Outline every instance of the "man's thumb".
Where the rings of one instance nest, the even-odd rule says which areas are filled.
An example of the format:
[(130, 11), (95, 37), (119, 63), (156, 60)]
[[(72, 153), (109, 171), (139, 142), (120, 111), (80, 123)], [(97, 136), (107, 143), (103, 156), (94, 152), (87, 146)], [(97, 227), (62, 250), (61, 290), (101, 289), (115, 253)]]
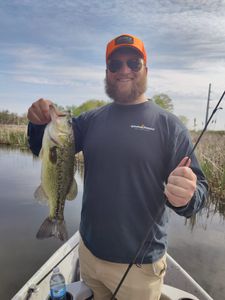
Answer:
[(179, 164), (178, 167), (185, 166), (189, 167), (191, 163), (191, 159), (190, 158), (186, 156), (186, 157), (183, 158)]

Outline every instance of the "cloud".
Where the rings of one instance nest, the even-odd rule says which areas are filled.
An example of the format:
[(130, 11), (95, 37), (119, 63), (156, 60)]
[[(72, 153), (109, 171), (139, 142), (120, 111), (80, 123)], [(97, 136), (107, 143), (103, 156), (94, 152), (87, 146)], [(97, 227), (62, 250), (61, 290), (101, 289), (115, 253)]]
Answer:
[(15, 62), (12, 67), (1, 71), (1, 74), (11, 75), (15, 80), (25, 82), (39, 84), (54, 84), (67, 85), (73, 84), (74, 81), (90, 81), (97, 82), (104, 77), (105, 68), (102, 66), (96, 65), (92, 63), (82, 63), (77, 59), (72, 60), (66, 57), (61, 50), (52, 52), (51, 50), (33, 46), (29, 47), (21, 46), (16, 49), (11, 48), (8, 52)]
[(14, 0), (0, 4), (0, 36), (1, 40), (0, 57), (0, 73), (3, 89), (0, 95), (0, 101), (4, 101), (2, 94), (7, 95), (7, 99), (14, 99), (13, 90), (18, 90), (22, 99), (30, 99), (32, 94), (41, 94), (61, 100), (65, 94), (66, 99), (70, 102), (74, 101), (74, 94), (77, 102), (88, 99), (92, 96), (105, 98), (103, 81), (105, 70), (105, 48), (107, 41), (116, 35), (123, 33), (133, 33), (144, 40), (148, 52), (149, 72), (150, 76), (148, 93), (149, 97), (158, 92), (168, 93), (174, 101), (176, 111), (180, 114), (189, 114), (190, 119), (196, 112), (202, 118), (201, 113), (207, 97), (208, 83), (212, 83), (215, 98), (219, 97), (220, 92), (224, 89), (225, 17), (225, 2), (217, 0), (192, 0), (188, 1), (168, 0), (149, 1), (145, 0), (103, 1), (94, 0), (80, 1), (66, 0), (62, 1), (58, 0), (35, 1), (29, 0)]
[[(32, 68), (32, 73), (29, 70), (30, 69), (27, 65), (20, 69), (20, 74), (13, 77), (18, 81), (29, 83), (39, 84), (54, 85), (73, 85), (77, 82), (92, 82), (96, 84), (103, 79), (104, 71), (96, 66), (96, 67), (92, 66), (92, 68), (88, 67), (82, 67), (82, 68), (74, 66), (51, 66), (37, 65), (33, 64), (29, 66)], [(36, 74), (32, 76), (31, 73)]]
[[(188, 70), (186, 69), (182, 70), (160, 69), (149, 70), (149, 87), (148, 92), (150, 97), (159, 93), (167, 93), (171, 98), (174, 105), (174, 112), (178, 115), (184, 115), (188, 117), (189, 121), (190, 128), (195, 117), (198, 121), (200, 129), (205, 119), (206, 106), (208, 95), (208, 87), (210, 82), (212, 87), (210, 100), (211, 113), (217, 102), (225, 89), (225, 82), (224, 78), (225, 70), (225, 65), (209, 65), (207, 69), (203, 63), (204, 69), (200, 64), (194, 73), (192, 69)], [(218, 120), (218, 125), (221, 128), (225, 128), (223, 114), (224, 116), (224, 111), (219, 112), (216, 117)], [(225, 111), (225, 100), (221, 105)]]
[[(4, 37), (3, 41), (12, 38), (16, 41), (18, 36), (25, 43), (34, 42), (42, 46), (63, 49), (68, 56), (77, 51), (79, 56), (86, 51), (86, 58), (90, 52), (97, 60), (98, 56), (103, 57), (105, 44), (113, 35), (126, 31), (135, 33), (144, 39), (149, 52), (161, 57), (165, 55), (171, 58), (163, 63), (169, 67), (176, 65), (175, 57), (179, 57), (180, 66), (188, 67), (195, 59), (218, 57), (219, 60), (223, 55), (225, 46), (225, 1), (182, 1), (151, 1), (137, 0), (113, 1), (105, 1), (101, 3), (97, 0), (77, 1), (52, 1), (48, 0), (44, 2), (23, 0), (24, 1), (12, 1), (7, 5), (3, 6), (3, 11), (1, 16), (2, 32), (7, 28), (7, 36), (2, 33)], [(16, 15), (11, 12), (16, 8), (18, 12)]]

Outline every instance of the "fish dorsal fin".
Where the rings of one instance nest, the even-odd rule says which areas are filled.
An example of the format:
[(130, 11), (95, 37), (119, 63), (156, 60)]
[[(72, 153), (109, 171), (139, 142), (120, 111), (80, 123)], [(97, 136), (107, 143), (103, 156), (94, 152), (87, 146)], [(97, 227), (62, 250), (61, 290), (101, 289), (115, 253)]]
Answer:
[(74, 178), (73, 179), (73, 180), (70, 187), (69, 191), (66, 197), (67, 200), (73, 200), (77, 195), (78, 187), (77, 189), (77, 184)]

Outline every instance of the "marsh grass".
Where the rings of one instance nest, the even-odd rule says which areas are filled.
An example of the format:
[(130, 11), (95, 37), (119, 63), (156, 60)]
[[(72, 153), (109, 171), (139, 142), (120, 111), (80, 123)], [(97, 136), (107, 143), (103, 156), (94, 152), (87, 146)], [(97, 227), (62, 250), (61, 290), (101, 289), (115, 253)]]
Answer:
[[(196, 149), (196, 154), (197, 156), (203, 171), (207, 179), (209, 186), (209, 198), (206, 204), (206, 209), (210, 212), (219, 213), (225, 219), (225, 131), (221, 131), (213, 132), (208, 131), (203, 137), (201, 141)], [(192, 132), (191, 134), (194, 144), (197, 139), (200, 133), (196, 132)]]
[[(225, 132), (207, 132), (207, 133), (197, 147), (196, 154), (203, 170), (209, 183), (211, 195), (213, 197), (219, 194), (219, 198), (221, 198), (225, 201), (225, 142)], [(193, 136), (193, 140), (195, 140), (196, 133)]]
[(0, 125), (0, 145), (9, 145), (15, 147), (24, 148), (28, 148), (27, 134), (26, 133), (27, 129), (26, 125)]

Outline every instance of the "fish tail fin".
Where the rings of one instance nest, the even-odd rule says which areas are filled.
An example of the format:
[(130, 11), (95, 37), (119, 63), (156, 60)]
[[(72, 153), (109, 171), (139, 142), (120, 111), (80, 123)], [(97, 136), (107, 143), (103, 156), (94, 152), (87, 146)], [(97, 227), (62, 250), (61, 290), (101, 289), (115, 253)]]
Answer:
[(66, 224), (64, 220), (52, 219), (48, 217), (49, 218), (46, 218), (40, 227), (39, 230), (36, 235), (37, 239), (42, 239), (49, 238), (54, 236), (62, 241), (64, 241), (68, 239), (68, 235), (66, 227)]

